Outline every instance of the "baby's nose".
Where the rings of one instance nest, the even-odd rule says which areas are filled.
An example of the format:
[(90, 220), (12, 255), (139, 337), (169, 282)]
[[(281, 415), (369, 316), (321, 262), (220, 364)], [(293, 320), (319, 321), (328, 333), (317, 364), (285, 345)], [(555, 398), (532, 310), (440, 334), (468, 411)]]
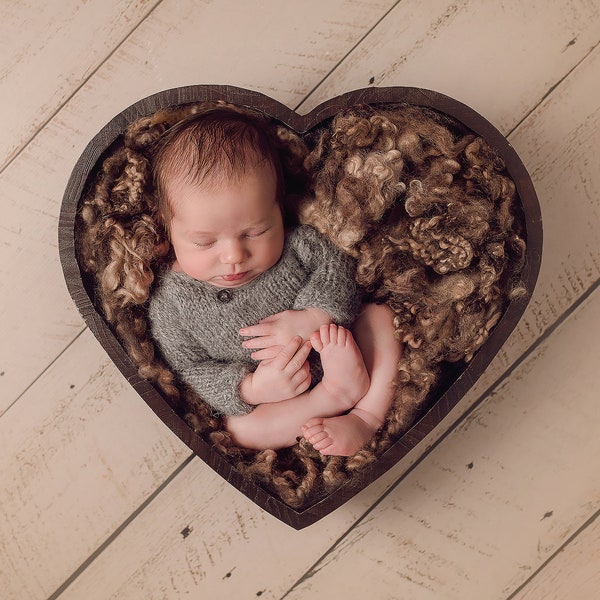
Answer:
[(228, 242), (224, 248), (221, 258), (222, 262), (226, 264), (238, 264), (242, 262), (247, 256), (247, 252), (243, 243), (239, 240), (232, 240)]

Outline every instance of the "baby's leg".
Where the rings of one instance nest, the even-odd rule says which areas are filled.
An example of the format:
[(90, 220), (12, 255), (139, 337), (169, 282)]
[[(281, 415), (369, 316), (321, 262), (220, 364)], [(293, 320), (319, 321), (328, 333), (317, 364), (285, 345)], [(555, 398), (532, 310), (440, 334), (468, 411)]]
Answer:
[(393, 313), (387, 306), (371, 304), (366, 306), (357, 320), (354, 331), (358, 345), (362, 353), (370, 378), (370, 386), (368, 391), (348, 414), (329, 418), (318, 417), (310, 419), (302, 429), (303, 436), (318, 450), (323, 454), (349, 456), (354, 454), (365, 445), (382, 424), (393, 399), (398, 363), (401, 357), (401, 345), (394, 335)]
[(260, 404), (248, 415), (227, 417), (226, 428), (239, 446), (255, 449), (277, 449), (293, 445), (301, 434), (301, 427), (313, 417), (329, 417), (340, 414), (355, 406), (369, 388), (369, 380), (362, 356), (351, 333), (340, 326), (330, 325), (322, 327), (319, 333), (310, 337), (315, 349), (320, 353), (324, 374), (323, 380), (311, 390), (290, 399), (275, 403)]

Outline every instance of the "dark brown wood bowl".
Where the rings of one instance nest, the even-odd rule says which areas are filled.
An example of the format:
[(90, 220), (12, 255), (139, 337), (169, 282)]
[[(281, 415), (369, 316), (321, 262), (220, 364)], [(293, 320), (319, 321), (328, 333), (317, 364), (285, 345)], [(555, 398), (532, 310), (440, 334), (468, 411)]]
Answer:
[[(231, 86), (197, 85), (163, 91), (138, 101), (113, 118), (89, 143), (73, 170), (64, 195), (59, 222), (59, 245), (61, 261), (68, 289), (84, 320), (123, 375), (162, 421), (197, 455), (226, 480), (259, 506), (297, 530), (308, 526), (337, 508), (389, 469), (414, 448), (441, 422), (481, 375), (516, 326), (528, 303), (538, 275), (541, 260), (542, 230), (540, 209), (531, 179), (515, 151), (499, 131), (484, 118), (466, 105), (439, 93), (423, 89), (404, 87), (368, 88), (347, 93), (323, 103), (304, 116), (263, 94)], [(360, 476), (304, 509), (293, 509), (262, 487), (242, 475), (230, 461), (194, 431), (172, 407), (154, 385), (140, 377), (136, 366), (130, 358), (95, 304), (93, 279), (79, 267), (76, 248), (76, 215), (87, 186), (99, 167), (103, 155), (133, 121), (167, 107), (196, 102), (221, 100), (256, 109), (272, 117), (300, 135), (306, 134), (341, 111), (356, 105), (388, 105), (401, 103), (429, 108), (453, 118), (467, 129), (480, 136), (497, 151), (516, 186), (525, 221), (526, 259), (521, 278), (527, 293), (510, 301), (503, 316), (483, 346), (466, 366), (458, 370), (416, 420), (379, 459), (361, 471)]]

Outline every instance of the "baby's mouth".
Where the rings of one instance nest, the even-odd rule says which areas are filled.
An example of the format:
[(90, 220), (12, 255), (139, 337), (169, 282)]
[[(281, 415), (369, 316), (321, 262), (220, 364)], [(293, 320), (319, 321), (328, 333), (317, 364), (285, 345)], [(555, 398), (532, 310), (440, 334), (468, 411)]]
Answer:
[(222, 279), (227, 282), (234, 282), (239, 281), (243, 279), (248, 275), (248, 271), (241, 273), (221, 276)]

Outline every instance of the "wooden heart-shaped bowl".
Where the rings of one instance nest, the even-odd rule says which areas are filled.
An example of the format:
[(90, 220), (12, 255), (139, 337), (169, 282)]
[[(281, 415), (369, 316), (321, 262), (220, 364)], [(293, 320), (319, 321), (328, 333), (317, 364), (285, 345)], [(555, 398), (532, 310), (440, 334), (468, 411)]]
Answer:
[[(256, 504), (298, 530), (330, 513), (390, 468), (440, 423), (480, 376), (516, 326), (532, 294), (541, 261), (542, 233), (540, 209), (531, 179), (511, 145), (487, 120), (465, 105), (436, 92), (407, 87), (370, 88), (342, 94), (303, 116), (263, 94), (229, 86), (199, 85), (168, 90), (140, 100), (110, 121), (90, 142), (74, 168), (64, 195), (59, 224), (60, 256), (68, 289), (83, 318), (120, 371), (154, 412), (192, 451)], [(145, 296), (116, 316), (108, 314), (98, 290), (101, 277), (93, 266), (109, 259), (99, 250), (92, 261), (82, 259), (81, 241), (87, 221), (82, 217), (83, 207), (102, 173), (111, 172), (112, 186), (101, 201), (106, 213), (96, 215), (99, 227), (125, 214), (128, 228), (149, 215), (142, 198), (153, 194), (143, 153), (129, 138), (132, 124), (147, 121), (142, 127), (165, 126), (160, 119), (175, 120), (199, 104), (222, 101), (256, 110), (270, 118), (269, 122), (311, 157), (320, 143), (319, 160), (298, 159), (304, 166), (329, 161), (327, 144), (353, 138), (336, 119), (354, 113), (367, 124), (402, 115), (406, 129), (413, 129), (407, 115), (422, 114), (430, 129), (409, 131), (399, 144), (419, 143), (420, 163), (406, 161), (393, 203), (375, 218), (366, 205), (348, 219), (335, 207), (337, 182), (333, 180), (319, 189), (321, 174), (308, 172), (307, 194), (330, 188), (335, 202), (316, 203), (308, 213), (325, 235), (340, 246), (346, 226), (360, 231), (362, 219), (371, 238), (386, 242), (385, 258), (374, 254), (373, 278), (367, 286), (374, 299), (388, 303), (396, 314), (395, 325), (404, 348), (397, 395), (385, 426), (363, 450), (353, 457), (323, 457), (304, 440), (288, 450), (255, 452), (235, 447), (221, 423), (193, 393), (181, 389), (159, 357), (153, 363), (154, 349), (144, 321)], [(443, 249), (461, 239), (474, 252), (464, 266), (436, 268), (434, 252), (423, 256), (414, 239), (395, 244), (394, 227), (400, 223), (405, 231), (420, 231), (423, 215), (445, 221), (443, 190), (459, 181), (467, 203), (485, 202), (489, 222), (469, 214), (457, 227), (456, 236), (433, 236)], [(145, 171), (139, 191), (125, 191), (142, 199), (141, 207), (120, 204), (124, 186), (119, 173), (134, 164)], [(441, 136), (461, 148), (446, 165), (451, 173), (432, 172), (438, 142), (422, 131), (442, 131)], [(443, 326), (435, 335), (423, 334), (425, 324), (437, 321), (432, 309), (444, 303)], [(420, 287), (394, 288), (392, 283), (411, 268)], [(468, 275), (475, 283), (456, 298), (449, 298), (447, 290)], [(374, 148), (374, 141), (358, 143), (359, 155), (387, 152), (395, 148)], [(464, 227), (478, 221), (478, 242), (464, 240)], [(348, 251), (360, 259), (369, 249), (361, 237)], [(468, 338), (469, 351), (458, 352), (449, 340)], [(414, 197), (428, 180), (432, 196), (417, 202)], [(362, 197), (351, 200), (360, 208)], [(474, 327), (474, 315), (483, 315)]]

